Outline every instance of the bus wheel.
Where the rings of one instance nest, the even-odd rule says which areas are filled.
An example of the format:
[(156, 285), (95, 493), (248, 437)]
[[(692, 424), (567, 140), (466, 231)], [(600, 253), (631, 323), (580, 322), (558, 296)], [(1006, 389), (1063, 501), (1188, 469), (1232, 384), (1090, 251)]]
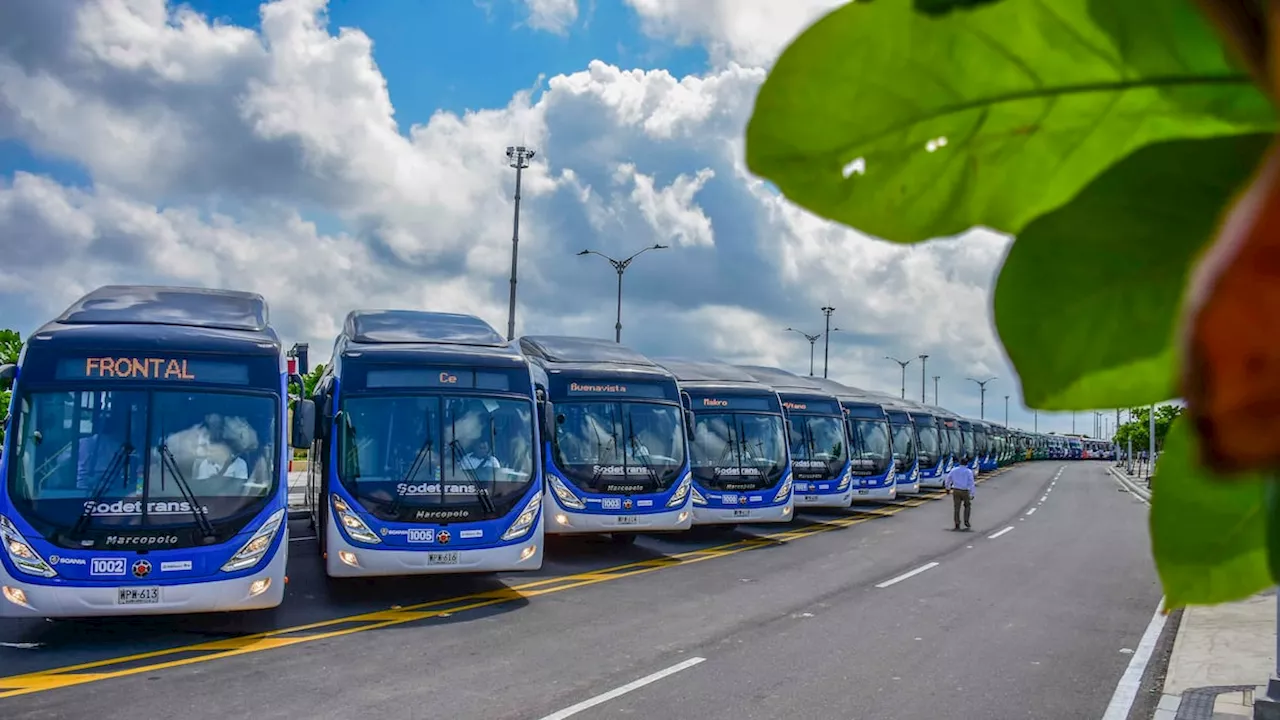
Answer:
[(614, 544), (619, 545), (633, 545), (637, 539), (637, 534), (633, 533), (611, 533), (611, 539)]

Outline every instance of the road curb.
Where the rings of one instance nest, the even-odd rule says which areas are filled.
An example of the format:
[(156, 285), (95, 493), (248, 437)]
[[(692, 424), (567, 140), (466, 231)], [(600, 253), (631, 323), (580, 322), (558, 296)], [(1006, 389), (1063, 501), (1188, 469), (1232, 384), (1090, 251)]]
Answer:
[(1129, 492), (1145, 502), (1150, 503), (1151, 499), (1151, 492), (1149, 489), (1140, 487), (1124, 474), (1116, 470), (1114, 466), (1109, 466), (1107, 469), (1109, 474)]

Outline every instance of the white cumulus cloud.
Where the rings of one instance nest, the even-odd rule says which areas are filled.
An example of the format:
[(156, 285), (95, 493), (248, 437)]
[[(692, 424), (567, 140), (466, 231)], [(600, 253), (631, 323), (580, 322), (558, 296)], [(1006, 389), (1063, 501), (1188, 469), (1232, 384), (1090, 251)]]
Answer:
[[(999, 375), (1020, 420), (1012, 376), (990, 326), (990, 288), (1008, 240), (986, 232), (909, 247), (887, 244), (819, 219), (784, 200), (743, 168), (742, 131), (765, 71), (736, 49), (767, 41), (740, 28), (802, 24), (817, 5), (802, 2), (784, 14), (728, 18), (729, 3), (707, 0), (696, 24), (672, 24), (686, 37), (722, 45), (729, 60), (698, 76), (676, 77), (662, 69), (624, 69), (596, 60), (580, 71), (548, 78), (543, 93), (516, 92), (504, 106), (459, 113), (440, 111), (401, 132), (384, 76), (372, 57), (372, 40), (358, 29), (329, 27), (323, 0), (275, 0), (262, 5), (260, 29), (222, 25), (165, 0), (84, 0), (80, 2), (0, 3), (0, 137), (84, 170), (88, 183), (67, 185), (50, 176), (10, 171), (0, 179), (0, 325), (27, 332), (86, 290), (108, 282), (193, 284), (255, 290), (267, 296), (282, 335), (327, 349), (347, 311), (359, 307), (407, 307), (474, 313), (505, 330), (515, 174), (502, 151), (518, 140), (539, 151), (522, 178), (518, 331), (612, 335), (617, 275), (597, 257), (577, 255), (588, 248), (620, 259), (658, 242), (671, 248), (642, 256), (625, 272), (623, 342), (654, 355), (701, 355), (808, 370), (809, 344), (785, 327), (822, 330), (821, 306), (834, 305), (829, 374), (863, 386), (896, 390), (901, 371), (883, 356), (929, 354), (928, 375), (942, 374), (941, 401), (976, 416), (978, 395), (964, 376)], [(630, 0), (644, 16), (676, 23), (675, 3)], [(563, 18), (576, 3), (530, 3)], [(912, 365), (907, 394), (918, 393), (918, 368)], [(743, 1), (742, 13), (760, 12), (758, 3)]]

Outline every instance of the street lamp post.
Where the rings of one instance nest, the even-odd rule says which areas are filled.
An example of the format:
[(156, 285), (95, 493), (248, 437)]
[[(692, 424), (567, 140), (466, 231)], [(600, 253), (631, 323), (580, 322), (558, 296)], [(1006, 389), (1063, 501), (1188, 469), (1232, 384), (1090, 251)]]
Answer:
[(1009, 395), (1004, 395), (1005, 405), (1005, 417), (1004, 424), (1007, 429), (1009, 426)]
[(926, 366), (929, 355), (925, 354), (922, 354), (918, 356), (922, 363), (921, 368), (921, 382), (922, 384), (921, 389), (922, 397), (921, 402), (926, 403), (926, 391), (925, 387), (926, 377)]
[(824, 345), (824, 371), (823, 375), (824, 379), (828, 377), (829, 345), (829, 340), (832, 330), (830, 322), (831, 314), (835, 311), (835, 307), (825, 306), (820, 309), (825, 314), (826, 327)]
[(939, 397), (938, 388), (938, 384), (941, 376), (933, 376), (935, 387), (935, 406), (939, 406), (938, 395)]
[(997, 378), (994, 376), (986, 380), (980, 381), (973, 378), (967, 378), (967, 379), (976, 383), (980, 389), (980, 419), (985, 419), (985, 390), (987, 384)]
[(885, 359), (888, 359), (900, 365), (902, 373), (901, 396), (905, 400), (905, 374), (906, 368), (911, 361), (910, 359), (903, 361), (891, 356), (886, 356)]
[(670, 246), (657, 243), (640, 250), (625, 259), (619, 260), (594, 250), (585, 249), (576, 254), (580, 256), (594, 254), (606, 259), (614, 268), (617, 274), (617, 304), (615, 330), (615, 342), (620, 343), (621, 327), (622, 329), (621, 318), (622, 288), (623, 276), (626, 270), (634, 259), (645, 252), (652, 250), (666, 249)]
[(521, 146), (507, 146), (506, 153), (510, 166), (516, 170), (516, 185), (514, 199), (514, 212), (511, 269), (509, 299), (509, 310), (507, 340), (513, 340), (515, 332), (516, 292), (517, 287), (518, 237), (520, 210), (522, 170), (529, 168), (529, 162), (535, 155), (535, 150)]
[(804, 336), (809, 342), (811, 347), (809, 376), (814, 376), (814, 351), (816, 340), (822, 337), (822, 334), (811, 335), (795, 328), (788, 327), (784, 330), (798, 333)]

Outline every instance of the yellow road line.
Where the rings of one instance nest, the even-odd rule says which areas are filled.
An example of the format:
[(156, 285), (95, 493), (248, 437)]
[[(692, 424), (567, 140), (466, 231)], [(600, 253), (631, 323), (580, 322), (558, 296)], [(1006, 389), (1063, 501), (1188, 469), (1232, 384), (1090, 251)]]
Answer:
[[(413, 622), (451, 616), (459, 613), (641, 575), (667, 568), (721, 558), (747, 551), (791, 542), (825, 532), (846, 528), (880, 517), (887, 517), (944, 496), (934, 493), (901, 505), (871, 510), (852, 508), (863, 516), (845, 516), (827, 519), (803, 526), (750, 537), (715, 546), (563, 576), (544, 578), (488, 591), (331, 619), (242, 636), (112, 658), (0, 678), (0, 699), (171, 668), (327, 639)], [(114, 670), (109, 667), (193, 653), (201, 654)], [(980, 483), (1006, 471), (1002, 469), (983, 478)], [(84, 672), (106, 668), (101, 672)], [(359, 623), (351, 627), (335, 627)]]

